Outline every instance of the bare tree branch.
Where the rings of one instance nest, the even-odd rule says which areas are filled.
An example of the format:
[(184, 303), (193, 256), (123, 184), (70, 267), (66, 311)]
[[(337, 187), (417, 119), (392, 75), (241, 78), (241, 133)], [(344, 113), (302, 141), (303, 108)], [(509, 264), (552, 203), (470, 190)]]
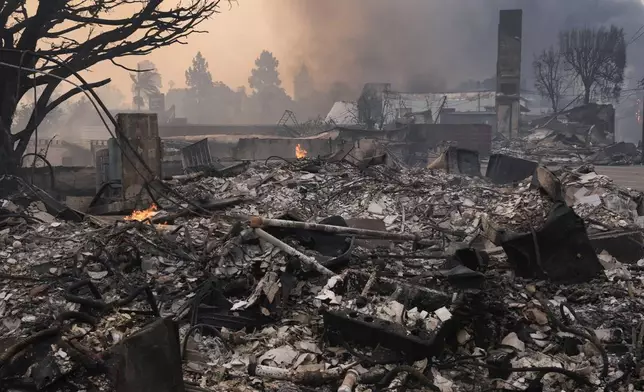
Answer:
[[(198, 28), (200, 24), (218, 13), (220, 0), (195, 0), (169, 3), (161, 0), (103, 0), (99, 1), (81, 0), (39, 0), (34, 13), (33, 8), (27, 8), (27, 0), (0, 0), (0, 61), (24, 69), (36, 69), (47, 73), (43, 75), (26, 71), (0, 73), (0, 174), (6, 173), (19, 162), (33, 131), (49, 111), (54, 109), (67, 99), (81, 92), (72, 90), (50, 102), (54, 92), (60, 84), (60, 78), (67, 78), (100, 62), (108, 60), (126, 69), (115, 60), (121, 57), (147, 55), (157, 48), (184, 43), (189, 35), (201, 32)], [(12, 121), (20, 100), (28, 90), (39, 87), (45, 87), (36, 103), (27, 127), (15, 135), (11, 133)], [(46, 56), (60, 60), (62, 64), (47, 62)], [(127, 18), (115, 18), (114, 15), (133, 15)], [(18, 141), (18, 146), (14, 147), (14, 141)], [(24, 54), (35, 52), (39, 55)]]
[(565, 60), (567, 65), (585, 88), (584, 103), (590, 103), (591, 94), (598, 92), (602, 97), (618, 99), (624, 82), (624, 71), (626, 64), (626, 46), (623, 29), (613, 26), (608, 29), (602, 27), (597, 29), (586, 28), (580, 29), (573, 29), (560, 33), (559, 39), (561, 53)]
[(21, 156), (25, 150), (27, 145), (34, 130), (40, 125), (47, 115), (69, 99), (87, 90), (101, 87), (106, 85), (112, 80), (108, 78), (101, 81), (81, 85), (70, 90), (60, 96), (53, 101), (49, 102), (56, 88), (49, 85), (41, 95), (38, 100), (27, 125), (25, 129), (13, 135), (14, 142), (19, 140), (19, 144), (16, 148), (16, 151), (22, 151)]
[(564, 68), (564, 62), (561, 53), (551, 47), (545, 50), (535, 57), (533, 64), (535, 80), (535, 87), (542, 96), (549, 99), (554, 113), (558, 112), (558, 107), (562, 97), (568, 89), (569, 85), (568, 81), (569, 77)]
[(117, 63), (114, 59), (110, 59), (110, 62), (116, 66), (117, 66), (127, 71), (132, 72), (138, 73), (141, 72), (148, 72), (156, 70), (154, 69), (138, 69), (130, 68), (121, 64)]
[(101, 81), (96, 82), (83, 85), (74, 88), (68, 91), (49, 103), (45, 109), (45, 113), (42, 115), (44, 116), (71, 98), (85, 91), (92, 89), (98, 88), (106, 85), (112, 81), (108, 78)]

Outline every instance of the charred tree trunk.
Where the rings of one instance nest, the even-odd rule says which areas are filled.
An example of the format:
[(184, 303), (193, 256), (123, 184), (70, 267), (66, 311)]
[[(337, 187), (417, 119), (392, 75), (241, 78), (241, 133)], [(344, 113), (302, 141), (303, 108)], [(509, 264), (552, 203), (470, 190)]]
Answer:
[(589, 104), (590, 102), (591, 88), (589, 87), (585, 87), (584, 98), (584, 104)]
[[(14, 149), (14, 138), (12, 132), (12, 123), (19, 101), (24, 93), (22, 86), (20, 85), (18, 72), (6, 67), (0, 74), (0, 175), (7, 174), (16, 175), (20, 160), (20, 156), (17, 156)], [(21, 56), (16, 53), (3, 53), (0, 57), (1, 61), (14, 65), (20, 64)], [(24, 66), (31, 66), (30, 64)]]

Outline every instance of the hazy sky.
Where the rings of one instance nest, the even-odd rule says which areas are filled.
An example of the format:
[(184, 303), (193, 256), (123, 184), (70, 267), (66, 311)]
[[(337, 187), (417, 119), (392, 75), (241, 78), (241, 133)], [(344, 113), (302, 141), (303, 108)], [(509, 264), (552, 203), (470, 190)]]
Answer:
[[(187, 45), (176, 45), (160, 49), (145, 57), (155, 63), (163, 77), (164, 89), (168, 88), (168, 82), (172, 80), (178, 88), (185, 85), (185, 70), (190, 66), (192, 59), (200, 50), (209, 63), (210, 70), (214, 80), (221, 80), (232, 88), (247, 84), (247, 80), (255, 60), (263, 49), (271, 50), (279, 58), (284, 49), (279, 40), (275, 37), (264, 12), (265, 7), (270, 5), (270, 1), (254, 0), (241, 0), (230, 9), (224, 1), (220, 14), (205, 22), (198, 28), (210, 31), (206, 34), (199, 34), (189, 37)], [(126, 96), (130, 95), (131, 81), (126, 71), (107, 62), (96, 66), (92, 70), (97, 79), (106, 75), (113, 77), (113, 82)], [(133, 68), (144, 57), (129, 57), (118, 62)], [(286, 87), (290, 89), (290, 82)]]
[[(559, 30), (575, 27), (615, 24), (625, 28), (627, 40), (635, 36), (644, 22), (644, 8), (640, 0), (237, 0), (230, 10), (226, 1), (222, 1), (221, 13), (198, 27), (210, 33), (190, 36), (187, 45), (176, 45), (158, 50), (145, 58), (155, 62), (162, 75), (165, 90), (171, 80), (178, 88), (185, 85), (184, 73), (196, 53), (200, 50), (208, 61), (213, 79), (224, 82), (232, 88), (245, 85), (256, 58), (265, 49), (273, 52), (280, 62), (283, 86), (292, 93), (292, 76), (302, 63), (307, 63), (316, 82), (327, 85), (338, 80), (358, 85), (365, 82), (389, 82), (402, 89), (422, 84), (430, 79), (443, 81), (449, 88), (466, 79), (482, 80), (495, 74), (498, 13), (500, 9), (520, 8), (524, 10), (523, 49), (523, 75), (531, 75), (533, 54), (548, 45), (556, 44)], [(105, 76), (112, 77), (116, 86), (126, 95), (126, 103), (131, 100), (130, 81), (127, 71), (106, 63), (95, 67), (93, 81)], [(644, 37), (630, 45), (628, 60), (634, 78), (639, 79), (644, 76)], [(119, 61), (134, 68), (141, 57), (130, 57)]]

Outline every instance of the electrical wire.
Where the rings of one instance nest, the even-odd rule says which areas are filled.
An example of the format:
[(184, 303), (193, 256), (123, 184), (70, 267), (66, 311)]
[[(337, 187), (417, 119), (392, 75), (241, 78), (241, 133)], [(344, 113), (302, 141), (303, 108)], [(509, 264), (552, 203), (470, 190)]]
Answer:
[(628, 45), (632, 44), (637, 39), (634, 37), (638, 36), (639, 38), (638, 34), (644, 29), (644, 23), (632, 36), (628, 43), (626, 44)]
[[(16, 68), (20, 71), (24, 69), (32, 72), (46, 75), (73, 85), (79, 89), (88, 99), (93, 106), (102, 122), (110, 134), (115, 140), (121, 151), (126, 152), (120, 142), (121, 140), (113, 133), (98, 107), (97, 102), (113, 124), (116, 131), (126, 143), (130, 150), (148, 172), (154, 177), (154, 173), (139, 153), (131, 144), (129, 140), (121, 131), (116, 121), (100, 98), (96, 93), (93, 88), (87, 88), (88, 83), (80, 74), (62, 61), (55, 58), (34, 52), (15, 49), (0, 48), (0, 51), (16, 52), (20, 52), (22, 57), (26, 53), (51, 61), (67, 69), (83, 83), (83, 85), (79, 85), (70, 81), (65, 78), (45, 72), (41, 70), (19, 66), (0, 61), (0, 65), (6, 66), (10, 68)], [(197, 204), (181, 195), (173, 189), (161, 182), (162, 187), (180, 200), (185, 202), (191, 206), (210, 214), (210, 212)], [(149, 183), (144, 175), (138, 169), (131, 158), (128, 154), (124, 154), (138, 175)], [(182, 208), (185, 207), (165, 195), (165, 199)], [(203, 215), (196, 212), (190, 211), (196, 215)], [(164, 194), (157, 189), (154, 189), (161, 194)], [(95, 103), (92, 97), (97, 101)], [(151, 183), (150, 187), (154, 188)]]
[[(640, 33), (636, 35), (638, 36), (634, 36), (627, 44), (627, 46), (632, 44), (639, 40), (644, 34), (644, 31), (643, 31)], [(644, 24), (638, 31), (638, 32), (642, 30), (644, 28)]]

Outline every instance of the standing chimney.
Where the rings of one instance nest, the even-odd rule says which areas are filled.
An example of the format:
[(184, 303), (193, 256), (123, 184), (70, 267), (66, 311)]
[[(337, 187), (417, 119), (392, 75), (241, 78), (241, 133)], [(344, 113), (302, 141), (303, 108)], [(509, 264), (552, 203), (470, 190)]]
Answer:
[(516, 10), (501, 10), (498, 32), (497, 81), (496, 98), (497, 122), (497, 131), (508, 138), (518, 137), (520, 109), (521, 56), (522, 38), (522, 9)]

